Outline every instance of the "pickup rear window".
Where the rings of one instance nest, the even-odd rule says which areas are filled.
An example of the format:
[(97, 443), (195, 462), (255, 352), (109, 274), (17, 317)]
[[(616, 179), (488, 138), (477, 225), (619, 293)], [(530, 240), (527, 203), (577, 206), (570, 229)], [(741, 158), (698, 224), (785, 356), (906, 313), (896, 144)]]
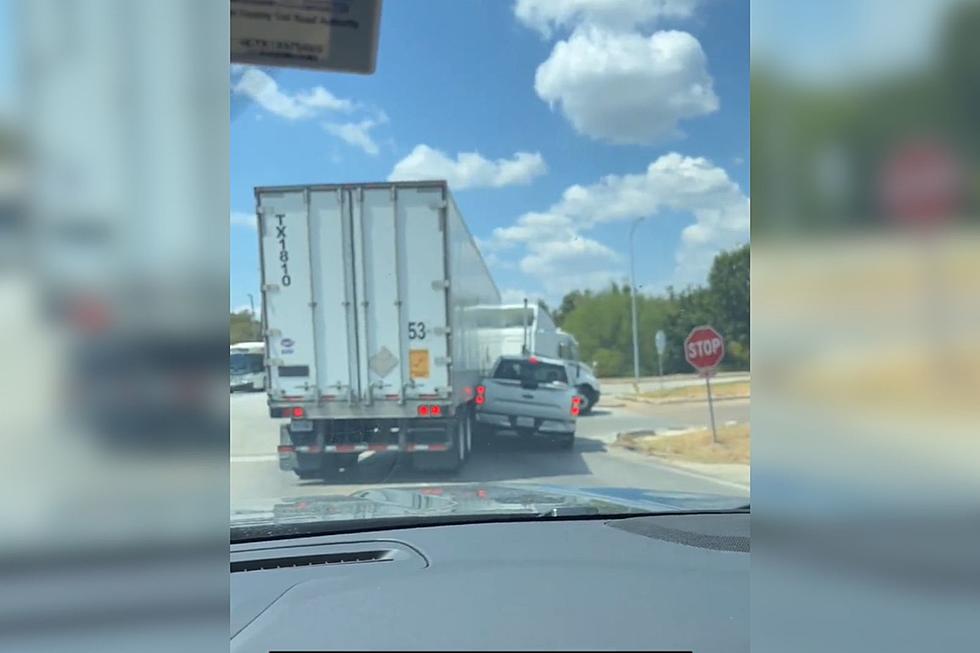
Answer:
[(565, 366), (547, 363), (532, 363), (526, 360), (503, 360), (497, 365), (492, 378), (523, 381), (532, 379), (538, 383), (550, 383), (557, 382), (568, 384)]

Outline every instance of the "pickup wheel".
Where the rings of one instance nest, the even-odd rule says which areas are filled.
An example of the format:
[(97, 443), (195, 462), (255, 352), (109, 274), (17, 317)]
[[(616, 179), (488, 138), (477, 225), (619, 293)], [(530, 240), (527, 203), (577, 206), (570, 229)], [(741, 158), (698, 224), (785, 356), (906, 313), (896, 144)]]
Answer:
[(579, 386), (577, 389), (579, 394), (582, 398), (580, 405), (580, 414), (585, 415), (590, 413), (597, 402), (597, 398), (595, 392), (587, 386)]

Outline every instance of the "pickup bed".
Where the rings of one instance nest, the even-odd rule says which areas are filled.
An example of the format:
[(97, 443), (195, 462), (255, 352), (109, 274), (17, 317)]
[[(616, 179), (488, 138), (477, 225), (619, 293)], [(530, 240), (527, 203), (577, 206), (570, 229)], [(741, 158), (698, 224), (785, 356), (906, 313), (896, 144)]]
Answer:
[(491, 374), (477, 389), (475, 418), (477, 438), (488, 439), (502, 433), (511, 433), (519, 436), (555, 439), (561, 448), (573, 448), (577, 416), (580, 412), (581, 398), (576, 389), (568, 384), (569, 374), (566, 362), (558, 359), (513, 356), (499, 358)]

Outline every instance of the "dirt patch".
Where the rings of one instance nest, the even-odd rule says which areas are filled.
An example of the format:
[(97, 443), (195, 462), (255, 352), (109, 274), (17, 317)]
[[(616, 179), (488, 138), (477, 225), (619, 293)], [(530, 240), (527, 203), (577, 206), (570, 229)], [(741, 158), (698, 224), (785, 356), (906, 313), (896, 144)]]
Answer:
[(624, 434), (618, 439), (616, 444), (631, 450), (668, 459), (691, 462), (708, 463), (750, 463), (750, 424), (737, 424), (730, 426), (723, 426), (718, 429), (718, 443), (713, 443), (710, 429), (698, 430), (675, 435), (660, 435)]
[[(650, 400), (666, 400), (707, 401), (707, 393), (705, 384), (700, 384), (641, 393), (640, 398)], [(750, 398), (751, 383), (747, 381), (739, 381), (735, 382), (717, 382), (712, 384), (712, 397), (720, 399)]]

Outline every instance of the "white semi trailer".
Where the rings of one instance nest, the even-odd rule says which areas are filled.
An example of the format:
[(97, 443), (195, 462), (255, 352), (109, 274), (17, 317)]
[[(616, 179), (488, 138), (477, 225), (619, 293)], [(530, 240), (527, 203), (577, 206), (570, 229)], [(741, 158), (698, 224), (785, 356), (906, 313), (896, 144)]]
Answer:
[(362, 452), (399, 452), (419, 467), (452, 471), (464, 464), (472, 446), (472, 411), (476, 388), (494, 361), (484, 361), (481, 331), (472, 318), (471, 307), (500, 305), (500, 295), (445, 183), (429, 181), (343, 185), (314, 185), (256, 188), (262, 277), (263, 321), (268, 373), (268, 402), (271, 416), (291, 419), (280, 431), (279, 465), (303, 478), (327, 477), (353, 464)]

